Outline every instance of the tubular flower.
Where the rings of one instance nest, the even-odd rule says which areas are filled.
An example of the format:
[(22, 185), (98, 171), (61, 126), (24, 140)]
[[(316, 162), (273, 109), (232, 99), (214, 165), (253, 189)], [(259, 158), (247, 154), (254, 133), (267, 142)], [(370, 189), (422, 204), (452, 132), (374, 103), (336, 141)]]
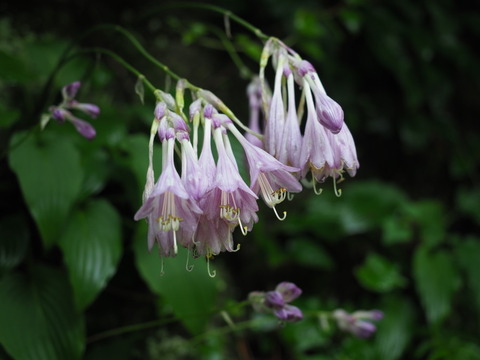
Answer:
[(339, 328), (354, 335), (355, 336), (361, 338), (367, 338), (373, 335), (376, 330), (376, 326), (370, 321), (378, 321), (383, 318), (383, 314), (380, 310), (364, 311), (357, 311), (351, 314), (342, 309), (338, 309), (333, 312), (333, 317), (337, 322)]
[(232, 124), (228, 124), (228, 128), (239, 141), (243, 148), (249, 165), (251, 188), (256, 194), (260, 193), (264, 201), (269, 207), (273, 208), (278, 218), (283, 220), (285, 218), (280, 218), (275, 208), (276, 205), (280, 203), (285, 199), (287, 191), (293, 193), (300, 192), (302, 187), (299, 181), (290, 173), (300, 169), (285, 165), (266, 152), (247, 141)]
[(254, 222), (258, 221), (257, 215), (258, 207), (256, 202), (257, 197), (245, 183), (239, 173), (236, 164), (233, 163), (231, 158), (227, 153), (222, 135), (222, 127), (217, 127), (214, 131), (214, 139), (218, 154), (218, 158), (215, 179), (212, 187), (206, 195), (201, 203), (202, 209), (209, 220), (213, 220), (219, 218), (226, 222), (233, 230), (238, 224), (244, 234), (252, 228)]
[[(248, 85), (247, 90), (247, 97), (248, 95), (250, 113), (249, 120), (249, 128), (254, 131), (260, 134), (262, 133), (260, 126), (260, 117), (262, 104), (261, 103), (262, 101), (261, 86), (259, 78), (257, 77)], [(249, 133), (244, 136), (248, 141), (257, 146), (263, 149), (263, 142), (257, 137)]]
[(259, 312), (264, 313), (273, 313), (279, 320), (289, 322), (295, 322), (303, 319), (303, 313), (298, 307), (288, 304), (302, 294), (302, 290), (294, 284), (290, 282), (283, 282), (278, 284), (275, 290), (266, 292), (254, 291), (249, 294), (248, 299), (254, 309)]
[(49, 109), (51, 118), (52, 118), (61, 123), (67, 121), (73, 124), (77, 131), (83, 136), (88, 139), (93, 139), (96, 135), (95, 128), (88, 122), (74, 116), (71, 110), (78, 110), (88, 115), (93, 118), (95, 118), (99, 115), (100, 111), (99, 107), (97, 105), (86, 103), (80, 103), (74, 99), (81, 85), (80, 81), (77, 81), (67, 85), (62, 88), (62, 95), (63, 99), (62, 103), (57, 106), (51, 106)]
[(168, 135), (162, 144), (163, 150), (166, 154), (165, 161), (159, 180), (155, 185), (149, 196), (134, 216), (135, 221), (146, 217), (149, 225), (148, 238), (148, 246), (150, 251), (156, 240), (159, 247), (159, 253), (163, 256), (176, 256), (178, 244), (179, 243), (186, 247), (192, 246), (191, 240), (195, 232), (201, 211), (196, 202), (186, 190), (175, 168), (173, 159), (174, 151), (174, 138)]

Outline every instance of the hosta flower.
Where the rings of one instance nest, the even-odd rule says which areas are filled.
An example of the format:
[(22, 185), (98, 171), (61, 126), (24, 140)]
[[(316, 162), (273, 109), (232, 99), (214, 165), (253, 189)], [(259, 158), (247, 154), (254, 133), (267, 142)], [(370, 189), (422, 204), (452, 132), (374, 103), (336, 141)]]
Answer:
[(62, 95), (63, 99), (62, 103), (57, 106), (51, 106), (49, 109), (51, 117), (62, 124), (67, 121), (73, 124), (77, 131), (83, 136), (88, 139), (92, 139), (96, 134), (94, 127), (86, 121), (74, 116), (71, 110), (78, 110), (88, 115), (93, 118), (95, 118), (99, 115), (100, 111), (99, 107), (97, 105), (86, 103), (81, 103), (74, 99), (81, 85), (82, 84), (77, 81), (67, 85), (62, 88)]
[(280, 144), (278, 159), (284, 164), (299, 168), (301, 167), (300, 155), (301, 155), (302, 138), (297, 113), (297, 106), (295, 100), (294, 77), (292, 71), (283, 71), (288, 73), (287, 78), (288, 108)]
[(318, 121), (326, 128), (335, 134), (341, 130), (344, 120), (344, 114), (342, 109), (338, 103), (337, 103), (327, 95), (318, 75), (313, 66), (309, 62), (302, 60), (297, 66), (298, 75), (304, 79), (310, 86), (310, 88), (314, 95), (315, 99), (315, 108)]
[[(250, 113), (249, 120), (249, 128), (257, 133), (261, 134), (262, 132), (260, 125), (260, 118), (262, 105), (262, 101), (261, 86), (259, 78), (257, 77), (248, 85), (247, 89), (247, 93), (249, 104)], [(263, 142), (257, 137), (252, 134), (248, 133), (244, 136), (248, 141), (257, 146), (263, 149)]]
[(222, 134), (222, 127), (217, 127), (214, 131), (214, 139), (218, 154), (218, 158), (214, 182), (212, 187), (205, 196), (201, 203), (202, 209), (209, 220), (213, 220), (219, 218), (228, 223), (232, 229), (238, 224), (243, 232), (249, 230), (258, 219), (256, 212), (258, 211), (257, 198), (255, 194), (245, 183), (238, 171), (237, 165), (232, 160), (226, 150)]
[(156, 241), (159, 247), (159, 253), (163, 256), (176, 256), (178, 244), (179, 243), (186, 247), (192, 246), (192, 239), (197, 227), (198, 216), (202, 213), (196, 202), (186, 190), (174, 165), (174, 144), (175, 140), (167, 131), (166, 139), (162, 143), (163, 151), (165, 154), (162, 172), (158, 181), (155, 185), (147, 199), (134, 216), (135, 221), (146, 217), (149, 225), (148, 238), (148, 246), (150, 251)]
[(251, 304), (256, 311), (266, 313), (273, 313), (279, 320), (289, 322), (295, 322), (303, 319), (303, 313), (298, 307), (288, 304), (298, 297), (303, 292), (296, 285), (290, 282), (282, 282), (276, 286), (275, 290), (266, 292), (254, 291), (249, 294), (248, 299)]
[(233, 125), (229, 123), (228, 128), (239, 141), (243, 148), (249, 165), (251, 188), (256, 194), (260, 194), (265, 202), (269, 207), (273, 208), (278, 218), (283, 220), (276, 211), (275, 206), (280, 203), (285, 199), (287, 191), (293, 193), (300, 192), (302, 187), (299, 182), (291, 173), (300, 169), (285, 165), (276, 159), (270, 154), (247, 141)]
[(339, 328), (352, 334), (357, 337), (362, 338), (367, 338), (371, 336), (376, 330), (376, 326), (370, 321), (378, 321), (383, 318), (383, 314), (380, 310), (364, 311), (358, 311), (351, 314), (342, 309), (338, 309), (333, 312), (332, 316), (337, 322)]

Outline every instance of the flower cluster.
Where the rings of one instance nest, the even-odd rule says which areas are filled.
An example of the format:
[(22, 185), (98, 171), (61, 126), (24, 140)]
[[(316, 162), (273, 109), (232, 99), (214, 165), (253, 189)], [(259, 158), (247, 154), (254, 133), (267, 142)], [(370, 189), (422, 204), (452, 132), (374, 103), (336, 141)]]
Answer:
[(247, 298), (255, 310), (262, 313), (273, 313), (279, 320), (287, 322), (295, 322), (303, 319), (303, 315), (300, 309), (295, 306), (288, 304), (289, 303), (301, 295), (302, 290), (294, 284), (290, 282), (281, 282), (276, 287), (274, 291), (263, 292), (257, 291), (251, 292)]
[[(142, 205), (135, 215), (135, 220), (146, 219), (148, 223), (148, 246), (150, 250), (157, 243), (161, 257), (175, 256), (179, 245), (189, 249), (193, 255), (211, 257), (225, 251), (236, 251), (240, 248), (234, 245), (232, 233), (238, 227), (244, 235), (251, 231), (258, 218), (258, 198), (262, 199), (275, 213), (280, 220), (285, 219), (286, 211), (281, 216), (275, 208), (290, 194), (302, 191), (301, 182), (311, 170), (313, 182), (323, 182), (326, 177), (341, 178), (344, 169), (353, 176), (358, 166), (353, 138), (343, 121), (343, 110), (326, 93), (313, 67), (278, 40), (273, 39), (266, 43), (259, 76), (250, 85), (247, 91), (250, 107), (250, 129), (242, 124), (222, 101), (209, 91), (195, 87), (184, 80), (178, 81), (175, 96), (160, 90), (154, 91), (157, 99), (151, 130), (147, 178)], [(153, 171), (153, 143), (157, 135), (162, 145), (162, 171), (156, 183)], [(242, 147), (249, 173), (247, 181), (241, 176), (231, 141), (235, 141)], [(265, 80), (264, 69), (271, 56), (276, 67), (275, 87), (272, 95)], [(302, 98), (306, 99), (308, 115), (305, 126), (300, 126), (303, 110), (295, 102), (295, 81), (303, 90)], [(184, 92), (190, 90), (192, 100), (188, 112), (184, 112)], [(281, 85), (286, 82), (287, 94)], [(247, 130), (244, 135), (237, 127)], [(180, 161), (177, 169), (176, 153)]]
[[(359, 166), (353, 137), (344, 121), (344, 114), (342, 108), (331, 98), (327, 94), (318, 74), (312, 65), (307, 61), (302, 59), (297, 53), (277, 39), (273, 38), (266, 43), (262, 55), (259, 79), (257, 83), (260, 88), (257, 92), (250, 90), (251, 94), (260, 94), (265, 118), (263, 144), (265, 149), (282, 162), (299, 169), (295, 174), (296, 178), (303, 179), (311, 172), (313, 185), (317, 182), (323, 183), (329, 176), (333, 178), (336, 194), (340, 195), (336, 188), (336, 183), (342, 181), (344, 171), (348, 172), (350, 176), (354, 176)], [(270, 56), (275, 67), (275, 78), (273, 93), (269, 95), (268, 86), (265, 80), (265, 70)], [(301, 91), (300, 100), (297, 104), (295, 84)], [(259, 127), (258, 122), (254, 116), (252, 126)], [(306, 102), (306, 118), (303, 122), (304, 106)]]
[(350, 333), (357, 337), (362, 338), (367, 338), (371, 336), (376, 331), (376, 327), (371, 321), (380, 321), (383, 317), (383, 313), (379, 310), (364, 311), (360, 310), (355, 312), (351, 314), (342, 309), (338, 309), (333, 312), (332, 316), (336, 321), (340, 329)]
[(78, 118), (73, 115), (72, 110), (78, 110), (88, 115), (93, 118), (95, 118), (99, 115), (100, 111), (99, 107), (97, 105), (86, 103), (81, 103), (74, 99), (81, 85), (80, 81), (76, 81), (67, 85), (62, 88), (62, 95), (63, 101), (59, 105), (50, 107), (49, 109), (51, 117), (60, 123), (67, 121), (73, 124), (78, 132), (87, 139), (91, 139), (96, 136), (96, 132), (93, 126), (86, 121)]

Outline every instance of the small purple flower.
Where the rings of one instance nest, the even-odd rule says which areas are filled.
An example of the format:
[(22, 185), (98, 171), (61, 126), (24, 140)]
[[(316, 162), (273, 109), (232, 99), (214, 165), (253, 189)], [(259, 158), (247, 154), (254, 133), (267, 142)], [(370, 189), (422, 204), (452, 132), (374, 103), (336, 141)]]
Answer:
[(376, 330), (376, 326), (369, 321), (380, 321), (383, 317), (383, 312), (378, 310), (366, 311), (357, 311), (351, 314), (342, 309), (336, 309), (332, 314), (333, 318), (337, 321), (339, 328), (347, 332), (349, 332), (355, 336), (361, 338), (367, 338), (373, 335)]
[(78, 110), (85, 113), (94, 119), (99, 115), (100, 111), (99, 107), (97, 105), (85, 103), (80, 103), (74, 99), (81, 85), (80, 81), (77, 81), (67, 85), (62, 88), (62, 94), (63, 100), (61, 104), (57, 106), (51, 106), (50, 109), (51, 117), (61, 123), (67, 121), (71, 122), (79, 133), (87, 139), (93, 139), (96, 135), (96, 131), (92, 125), (84, 120), (77, 118), (72, 114), (71, 110)]
[(296, 285), (290, 282), (283, 282), (278, 284), (275, 290), (266, 292), (254, 291), (249, 294), (248, 299), (254, 309), (259, 312), (266, 313), (273, 313), (279, 320), (289, 322), (295, 322), (303, 319), (303, 313), (299, 308), (289, 304), (292, 301), (298, 297), (303, 292)]

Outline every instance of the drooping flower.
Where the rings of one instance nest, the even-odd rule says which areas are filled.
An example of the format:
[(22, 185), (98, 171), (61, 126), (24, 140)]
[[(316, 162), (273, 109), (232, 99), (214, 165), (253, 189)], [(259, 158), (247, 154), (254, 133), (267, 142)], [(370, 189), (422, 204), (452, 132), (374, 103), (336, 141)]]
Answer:
[(273, 313), (279, 320), (289, 322), (295, 322), (303, 319), (303, 313), (298, 307), (288, 304), (298, 297), (303, 292), (296, 285), (290, 282), (282, 282), (276, 286), (275, 290), (266, 292), (254, 291), (249, 294), (248, 299), (251, 304), (256, 311), (264, 313)]
[(367, 338), (373, 335), (376, 330), (376, 326), (370, 321), (378, 321), (383, 318), (383, 314), (380, 310), (364, 311), (357, 311), (351, 314), (342, 309), (337, 309), (331, 314), (336, 321), (340, 329), (350, 333), (357, 337), (362, 338)]
[(97, 105), (86, 103), (81, 103), (74, 99), (81, 85), (82, 84), (78, 81), (65, 85), (62, 89), (62, 102), (57, 106), (51, 106), (49, 109), (51, 117), (60, 123), (67, 121), (73, 124), (77, 131), (83, 136), (88, 139), (92, 139), (97, 135), (94, 127), (86, 121), (74, 116), (71, 110), (78, 110), (88, 115), (93, 118), (95, 118), (99, 115), (100, 111), (99, 107)]
[(344, 120), (344, 112), (340, 105), (328, 96), (313, 65), (303, 59), (302, 61), (296, 63), (298, 75), (306, 81), (310, 86), (310, 88), (314, 95), (315, 99), (315, 108), (317, 116), (317, 120), (326, 128), (335, 134), (341, 130)]
[(291, 70), (287, 66), (284, 73), (287, 73), (288, 108), (284, 126), (283, 129), (278, 158), (284, 164), (299, 168), (301, 167), (300, 159), (302, 143), (302, 135), (300, 129), (297, 113), (297, 106), (295, 100), (294, 76)]
[(134, 216), (135, 221), (146, 217), (149, 225), (148, 238), (148, 246), (150, 251), (156, 241), (159, 247), (159, 253), (163, 256), (175, 256), (177, 252), (178, 243), (186, 247), (192, 246), (192, 239), (197, 227), (198, 218), (202, 211), (198, 206), (196, 202), (186, 190), (174, 165), (174, 145), (175, 139), (172, 132), (168, 131), (166, 137), (162, 143), (163, 150), (166, 154), (162, 167), (162, 172), (158, 181), (155, 185), (147, 199)]
[[(247, 93), (249, 104), (250, 113), (249, 116), (249, 128), (253, 131), (259, 134), (262, 134), (262, 131), (260, 127), (260, 119), (262, 104), (262, 90), (259, 78), (257, 77), (247, 86)], [(250, 142), (258, 147), (263, 148), (263, 141), (254, 135), (250, 133), (246, 133), (245, 138)]]
[(218, 154), (216, 173), (213, 185), (204, 198), (201, 204), (202, 209), (209, 220), (213, 220), (219, 218), (228, 223), (232, 229), (239, 225), (243, 233), (252, 228), (253, 224), (258, 220), (256, 213), (258, 211), (257, 198), (255, 194), (245, 183), (238, 171), (238, 167), (232, 160), (226, 150), (222, 134), (222, 125), (214, 129), (214, 139)]
[(287, 191), (293, 193), (300, 192), (302, 187), (298, 180), (291, 173), (300, 170), (297, 168), (291, 167), (284, 164), (262, 149), (248, 142), (231, 123), (226, 126), (239, 141), (243, 148), (249, 165), (251, 188), (256, 194), (260, 194), (265, 202), (269, 207), (273, 208), (278, 218), (283, 220), (285, 218), (280, 218), (274, 207), (285, 199)]

